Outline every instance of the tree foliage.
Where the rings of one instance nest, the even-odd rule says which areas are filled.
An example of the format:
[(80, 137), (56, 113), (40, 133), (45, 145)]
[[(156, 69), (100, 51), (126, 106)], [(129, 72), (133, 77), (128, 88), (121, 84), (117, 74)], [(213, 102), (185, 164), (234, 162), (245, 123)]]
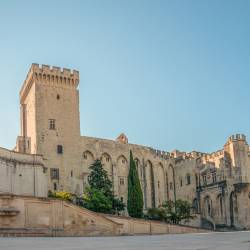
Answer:
[(108, 176), (108, 174), (106, 170), (104, 169), (100, 160), (96, 160), (89, 168), (91, 171), (89, 176), (88, 177), (88, 182), (90, 187), (98, 190), (103, 192), (106, 196), (111, 196), (112, 194), (112, 183)]
[(143, 196), (137, 170), (136, 168), (136, 164), (133, 158), (132, 151), (130, 151), (130, 166), (128, 178), (128, 197), (127, 206), (128, 212), (131, 217), (140, 218), (142, 217), (143, 213)]
[(93, 188), (87, 187), (83, 195), (84, 205), (87, 209), (97, 212), (101, 212), (106, 213), (110, 212), (112, 209), (112, 203), (111, 199), (104, 194), (104, 192), (95, 188)]
[(172, 223), (179, 224), (181, 220), (186, 220), (194, 218), (192, 214), (192, 205), (187, 201), (181, 200), (179, 199), (175, 202), (170, 200), (163, 203), (161, 207), (157, 208), (152, 208), (148, 209), (147, 216), (150, 219), (159, 220)]
[(100, 160), (96, 160), (90, 167), (91, 172), (88, 178), (89, 186), (85, 191), (83, 195), (83, 205), (87, 208), (91, 210), (96, 212), (113, 213), (118, 213), (125, 209), (125, 205), (119, 198), (115, 197), (112, 191), (112, 183), (109, 178), (106, 170), (104, 169)]

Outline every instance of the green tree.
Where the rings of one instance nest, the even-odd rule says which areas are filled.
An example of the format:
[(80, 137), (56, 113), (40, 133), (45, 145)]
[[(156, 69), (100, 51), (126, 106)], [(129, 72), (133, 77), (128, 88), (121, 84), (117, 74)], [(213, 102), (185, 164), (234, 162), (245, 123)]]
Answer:
[(83, 197), (84, 203), (84, 207), (85, 207), (90, 210), (97, 212), (107, 213), (111, 211), (112, 209), (112, 199), (111, 201), (110, 197), (107, 197), (102, 190), (99, 190), (95, 188), (93, 188), (88, 187), (85, 191)]
[(174, 202), (170, 200), (163, 203), (162, 207), (152, 209), (148, 209), (147, 216), (149, 219), (153, 219), (158, 220), (179, 224), (181, 220), (187, 219), (186, 220), (194, 218), (192, 214), (192, 205), (187, 201), (181, 200), (179, 199)]
[(106, 170), (104, 169), (100, 160), (96, 160), (89, 168), (91, 170), (90, 174), (88, 178), (88, 182), (91, 188), (93, 188), (103, 192), (106, 196), (111, 196), (112, 194), (112, 183), (109, 178)]
[(131, 217), (140, 218), (142, 217), (143, 213), (143, 196), (139, 179), (136, 167), (136, 164), (133, 158), (132, 151), (130, 151), (130, 166), (128, 178), (128, 197), (127, 206), (128, 212)]
[(91, 210), (96, 212), (113, 213), (118, 213), (125, 209), (125, 204), (118, 198), (113, 195), (112, 188), (112, 183), (109, 178), (106, 170), (104, 169), (100, 160), (97, 160), (89, 167), (91, 171), (88, 178), (89, 186), (85, 191), (83, 195), (83, 203), (82, 201), (83, 206)]

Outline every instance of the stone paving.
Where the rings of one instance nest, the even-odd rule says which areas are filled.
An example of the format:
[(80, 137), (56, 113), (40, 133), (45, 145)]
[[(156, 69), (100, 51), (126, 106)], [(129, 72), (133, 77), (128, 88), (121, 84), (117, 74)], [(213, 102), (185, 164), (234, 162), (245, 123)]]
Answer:
[(90, 237), (74, 238), (70, 237), (66, 238), (0, 238), (0, 250), (32, 250), (36, 249), (55, 250), (119, 250), (174, 250), (220, 250), (224, 249), (229, 250), (250, 250), (250, 232), (232, 232), (228, 233), (216, 233), (169, 235), (147, 236), (134, 236), (112, 237)]

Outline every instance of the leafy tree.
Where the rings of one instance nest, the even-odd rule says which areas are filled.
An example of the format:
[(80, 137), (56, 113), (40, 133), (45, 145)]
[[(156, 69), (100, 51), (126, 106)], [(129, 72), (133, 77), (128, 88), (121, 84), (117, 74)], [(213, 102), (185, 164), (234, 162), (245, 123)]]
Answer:
[(113, 195), (112, 188), (112, 183), (109, 178), (106, 170), (102, 166), (101, 160), (96, 160), (90, 167), (91, 172), (88, 178), (89, 186), (85, 191), (83, 195), (83, 201), (78, 202), (84, 205), (83, 206), (91, 210), (96, 212), (113, 213), (118, 213), (125, 209), (125, 204), (118, 198)]
[(155, 220), (166, 221), (167, 215), (166, 216), (166, 211), (165, 209), (161, 207), (162, 208), (149, 208), (145, 217), (147, 219)]
[(143, 196), (139, 179), (136, 167), (136, 164), (133, 158), (132, 151), (130, 151), (130, 166), (128, 178), (128, 197), (127, 206), (128, 212), (131, 217), (140, 218), (142, 217), (143, 213)]
[(93, 188), (88, 187), (85, 191), (83, 197), (84, 202), (84, 206), (88, 209), (97, 212), (101, 212), (106, 213), (111, 211), (112, 209), (112, 199), (111, 201), (110, 197), (107, 197), (102, 190), (99, 190), (95, 188)]
[(148, 210), (147, 215), (149, 219), (153, 219), (158, 220), (175, 223), (175, 224), (179, 224), (181, 220), (195, 218), (192, 214), (192, 205), (187, 201), (182, 200), (178, 199), (180, 200), (176, 200), (176, 202), (171, 201), (171, 200), (164, 202), (162, 206), (158, 208), (150, 209)]
[(100, 160), (96, 160), (89, 168), (91, 171), (90, 176), (89, 174), (88, 180), (90, 187), (98, 190), (103, 192), (105, 195), (110, 196), (112, 195), (112, 183), (109, 178), (107, 172), (102, 166), (102, 164)]
[(112, 205), (113, 203), (112, 209), (112, 213), (118, 214), (122, 211), (124, 211), (126, 206), (121, 199), (118, 198), (113, 196), (113, 200)]

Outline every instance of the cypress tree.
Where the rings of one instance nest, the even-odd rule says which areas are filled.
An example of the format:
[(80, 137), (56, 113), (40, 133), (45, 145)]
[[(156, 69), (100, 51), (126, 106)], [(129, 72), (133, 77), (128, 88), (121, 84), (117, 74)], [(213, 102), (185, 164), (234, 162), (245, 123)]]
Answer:
[(140, 218), (142, 217), (143, 213), (143, 196), (139, 179), (138, 173), (136, 168), (136, 164), (133, 158), (132, 151), (130, 151), (130, 166), (128, 178), (128, 195), (127, 208), (128, 212), (131, 217)]

